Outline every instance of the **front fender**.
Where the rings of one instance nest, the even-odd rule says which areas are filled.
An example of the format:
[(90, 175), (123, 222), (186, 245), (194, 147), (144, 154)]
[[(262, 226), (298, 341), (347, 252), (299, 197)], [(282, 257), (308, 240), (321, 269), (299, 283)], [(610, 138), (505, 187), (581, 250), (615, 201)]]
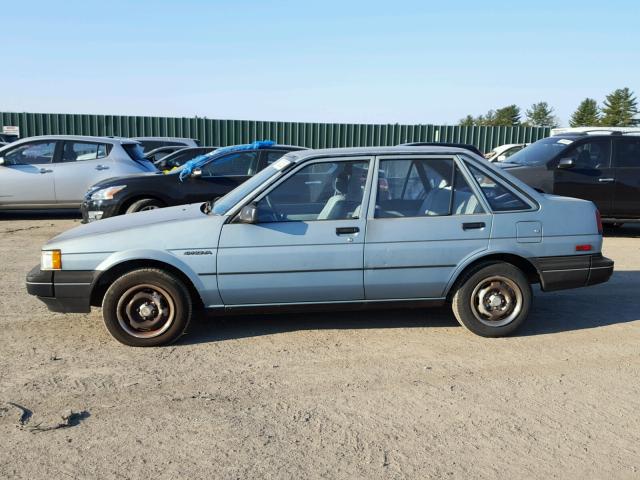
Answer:
[(192, 268), (179, 258), (166, 251), (147, 249), (135, 249), (116, 252), (113, 253), (103, 260), (95, 269), (102, 272), (108, 270), (120, 264), (130, 261), (155, 261), (167, 264), (179, 270), (188, 277), (198, 292), (204, 291), (205, 287), (202, 281), (198, 275)]

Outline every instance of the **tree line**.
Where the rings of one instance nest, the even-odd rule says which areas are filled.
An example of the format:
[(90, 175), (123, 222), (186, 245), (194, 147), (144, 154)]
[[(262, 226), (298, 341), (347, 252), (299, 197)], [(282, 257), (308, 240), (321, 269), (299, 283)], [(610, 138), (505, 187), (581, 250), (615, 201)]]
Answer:
[[(601, 107), (595, 99), (587, 98), (581, 102), (570, 118), (569, 123), (571, 127), (588, 126), (614, 126), (618, 127), (633, 126), (640, 123), (640, 119), (634, 118), (639, 112), (636, 98), (634, 92), (625, 87), (614, 91), (607, 95)], [(554, 108), (544, 101), (533, 104), (526, 112), (523, 120), (520, 107), (514, 104), (493, 110), (489, 110), (486, 114), (476, 116), (468, 115), (459, 121), (459, 126), (520, 126), (553, 127), (558, 126), (559, 120), (554, 114)]]

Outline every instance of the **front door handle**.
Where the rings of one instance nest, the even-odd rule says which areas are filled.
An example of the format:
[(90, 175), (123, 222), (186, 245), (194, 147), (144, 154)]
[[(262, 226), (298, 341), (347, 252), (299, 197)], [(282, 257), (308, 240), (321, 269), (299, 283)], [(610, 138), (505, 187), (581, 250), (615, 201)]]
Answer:
[(52, 169), (40, 168), (39, 172), (42, 174), (50, 173), (54, 171)]
[(109, 166), (102, 165), (98, 165), (94, 168), (97, 170), (105, 170), (109, 169)]
[(339, 235), (350, 234), (354, 234), (359, 232), (359, 227), (337, 227), (336, 230), (336, 234)]
[(600, 178), (597, 180), (601, 183), (611, 183), (615, 181), (615, 179), (613, 178)]
[(480, 229), (485, 228), (485, 226), (486, 226), (484, 222), (470, 222), (468, 223), (463, 223), (462, 226), (463, 230)]

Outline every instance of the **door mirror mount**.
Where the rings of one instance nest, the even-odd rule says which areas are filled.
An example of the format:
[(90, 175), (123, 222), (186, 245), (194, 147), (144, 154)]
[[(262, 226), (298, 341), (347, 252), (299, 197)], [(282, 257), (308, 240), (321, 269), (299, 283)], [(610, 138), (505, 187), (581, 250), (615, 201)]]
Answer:
[(573, 159), (569, 158), (561, 158), (557, 166), (558, 169), (570, 169), (574, 167), (575, 163)]
[(241, 210), (238, 216), (238, 222), (246, 224), (257, 224), (257, 208), (255, 204), (251, 202), (251, 204), (244, 206)]

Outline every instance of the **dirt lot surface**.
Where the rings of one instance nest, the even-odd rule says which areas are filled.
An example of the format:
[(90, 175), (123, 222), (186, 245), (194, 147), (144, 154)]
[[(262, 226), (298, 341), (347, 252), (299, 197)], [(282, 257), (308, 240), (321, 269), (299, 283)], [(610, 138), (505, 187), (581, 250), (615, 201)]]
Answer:
[(231, 317), (221, 321), (199, 321), (176, 346), (138, 350), (115, 343), (102, 325), (99, 309), (88, 315), (55, 315), (25, 292), (24, 276), (39, 260), (39, 248), (48, 238), (79, 223), (73, 216), (0, 214), (0, 478), (114, 478), (261, 478), (640, 478), (640, 226), (607, 235), (604, 253), (616, 260), (616, 272), (609, 283), (584, 289), (546, 294), (536, 292), (533, 313), (519, 336), (495, 340), (476, 337), (458, 326), (448, 310)]

